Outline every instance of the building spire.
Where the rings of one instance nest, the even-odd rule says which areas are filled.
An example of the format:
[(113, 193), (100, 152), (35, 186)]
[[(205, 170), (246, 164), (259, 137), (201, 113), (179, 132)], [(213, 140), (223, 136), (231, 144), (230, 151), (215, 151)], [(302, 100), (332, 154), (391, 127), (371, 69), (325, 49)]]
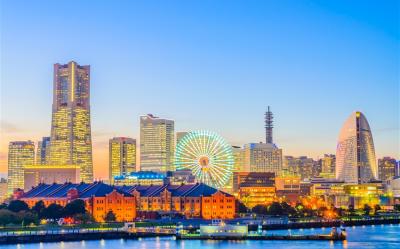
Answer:
[(265, 123), (266, 139), (266, 143), (268, 143), (272, 144), (273, 142), (273, 114), (270, 110), (270, 106), (268, 106), (267, 110), (265, 113)]

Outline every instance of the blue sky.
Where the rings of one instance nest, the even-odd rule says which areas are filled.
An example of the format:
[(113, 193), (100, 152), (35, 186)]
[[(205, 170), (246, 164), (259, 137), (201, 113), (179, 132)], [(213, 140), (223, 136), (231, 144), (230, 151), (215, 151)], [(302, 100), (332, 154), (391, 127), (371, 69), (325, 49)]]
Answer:
[(352, 111), (359, 110), (366, 115), (373, 132), (377, 155), (400, 157), (399, 106), (400, 7), (398, 1), (73, 1), (16, 1), (6, 0), (1, 2), (1, 122), (0, 171), (6, 171), (7, 144), (11, 140), (31, 139), (36, 141), (50, 132), (52, 94), (52, 64), (74, 60), (81, 64), (91, 64), (91, 102), (95, 173), (98, 177), (106, 177), (108, 140), (112, 136), (124, 136), (139, 137), (139, 115), (149, 113), (176, 120), (176, 130), (210, 129), (218, 132), (234, 145), (264, 140), (263, 113), (269, 104), (275, 115), (275, 141), (283, 150), (285, 155), (308, 155), (316, 158), (326, 153), (335, 153), (336, 141), (341, 126)]

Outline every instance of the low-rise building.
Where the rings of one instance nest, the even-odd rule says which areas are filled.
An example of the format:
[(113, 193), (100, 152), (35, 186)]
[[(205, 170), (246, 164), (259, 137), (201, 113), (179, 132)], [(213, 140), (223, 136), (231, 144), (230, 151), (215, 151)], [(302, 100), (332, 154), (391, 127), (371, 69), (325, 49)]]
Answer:
[(132, 172), (126, 175), (115, 176), (113, 181), (115, 185), (119, 186), (128, 185), (162, 185), (165, 183), (166, 177), (164, 174), (151, 171), (140, 171), (138, 172)]
[(94, 218), (97, 222), (103, 222), (107, 213), (112, 210), (116, 217), (116, 221), (122, 222), (133, 221), (136, 217), (136, 208), (135, 197), (128, 193), (113, 186), (108, 185), (101, 182), (95, 182), (90, 184), (83, 183), (77, 184), (72, 183), (56, 184), (40, 184), (25, 193), (23, 190), (16, 190), (14, 197), (27, 203), (29, 207), (33, 207), (38, 201), (43, 201), (45, 206), (48, 206), (54, 203), (62, 206), (66, 206), (70, 202), (76, 199), (82, 199), (86, 205), (86, 209)]

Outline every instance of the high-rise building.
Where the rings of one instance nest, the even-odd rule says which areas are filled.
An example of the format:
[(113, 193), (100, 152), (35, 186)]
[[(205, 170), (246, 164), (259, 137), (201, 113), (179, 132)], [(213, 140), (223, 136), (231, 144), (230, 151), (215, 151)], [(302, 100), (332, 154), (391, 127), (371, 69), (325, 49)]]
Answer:
[(321, 159), (322, 169), (322, 173), (327, 174), (335, 174), (336, 156), (332, 154), (325, 154), (323, 158)]
[(114, 182), (114, 178), (124, 175), (128, 175), (131, 173), (136, 171), (136, 140), (131, 138), (125, 137), (115, 137), (109, 140), (109, 173), (110, 183), (113, 184)]
[(41, 142), (40, 140), (38, 143), (38, 145), (36, 151), (36, 164), (39, 165), (45, 165), (47, 162), (47, 158), (49, 153), (50, 141), (50, 137), (43, 137)]
[(277, 148), (276, 144), (266, 143), (268, 144), (262, 143), (251, 143), (244, 145), (244, 155), (243, 159), (244, 167), (246, 172), (272, 172), (276, 175), (281, 175), (282, 171), (282, 149)]
[(373, 179), (377, 179), (378, 173), (376, 162), (374, 145), (370, 127), (366, 118), (362, 113), (357, 111), (351, 114), (349, 118), (345, 122), (340, 132), (337, 146), (336, 157), (336, 178), (345, 182), (346, 183), (355, 183), (357, 184), (366, 183)]
[(148, 115), (140, 117), (140, 155), (141, 153), (140, 168), (143, 171), (173, 171), (174, 169), (173, 161), (175, 148), (174, 145), (174, 120), (163, 119), (149, 114)]
[(316, 161), (313, 159), (306, 156), (295, 157), (291, 156), (285, 156), (284, 159), (284, 165), (283, 167), (285, 170), (286, 175), (291, 176), (300, 176), (301, 180), (306, 180), (319, 175), (321, 168), (321, 166), (318, 161)]
[(9, 143), (8, 160), (8, 194), (12, 194), (17, 188), (24, 189), (24, 167), (30, 165), (34, 164), (35, 151), (35, 147), (33, 141), (15, 141)]
[(389, 157), (385, 157), (381, 159), (378, 159), (378, 179), (384, 181), (389, 180), (395, 176), (396, 171), (397, 161), (393, 158)]
[(79, 66), (76, 62), (72, 61), (65, 65), (57, 64), (54, 65), (54, 80), (51, 135), (49, 155), (47, 163), (53, 165), (76, 165), (80, 167), (80, 181), (89, 182), (93, 181), (92, 145), (91, 136), (90, 113), (90, 66)]

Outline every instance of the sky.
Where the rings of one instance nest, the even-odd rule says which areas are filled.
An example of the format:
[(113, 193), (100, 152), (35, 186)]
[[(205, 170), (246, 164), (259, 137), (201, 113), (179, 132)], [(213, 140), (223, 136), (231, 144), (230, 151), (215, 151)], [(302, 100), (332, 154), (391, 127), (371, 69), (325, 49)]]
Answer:
[(91, 65), (91, 118), (95, 177), (103, 179), (108, 177), (108, 139), (114, 136), (127, 136), (139, 139), (139, 116), (148, 113), (175, 120), (175, 131), (205, 129), (217, 132), (233, 145), (264, 141), (263, 114), (269, 104), (275, 116), (274, 141), (282, 150), (284, 155), (319, 157), (326, 153), (335, 153), (338, 134), (343, 123), (353, 111), (358, 110), (366, 115), (372, 130), (377, 157), (390, 156), (400, 159), (399, 105), (400, 11), (399, 1), (344, 1), (338, 0), (304, 1), (238, 1), (76, 1), (34, 1), (2, 0), (1, 5), (1, 105), (0, 172), (7, 172), (7, 143), (16, 140), (38, 140), (50, 134), (53, 69), (53, 63), (66, 63), (73, 60), (82, 65)]

